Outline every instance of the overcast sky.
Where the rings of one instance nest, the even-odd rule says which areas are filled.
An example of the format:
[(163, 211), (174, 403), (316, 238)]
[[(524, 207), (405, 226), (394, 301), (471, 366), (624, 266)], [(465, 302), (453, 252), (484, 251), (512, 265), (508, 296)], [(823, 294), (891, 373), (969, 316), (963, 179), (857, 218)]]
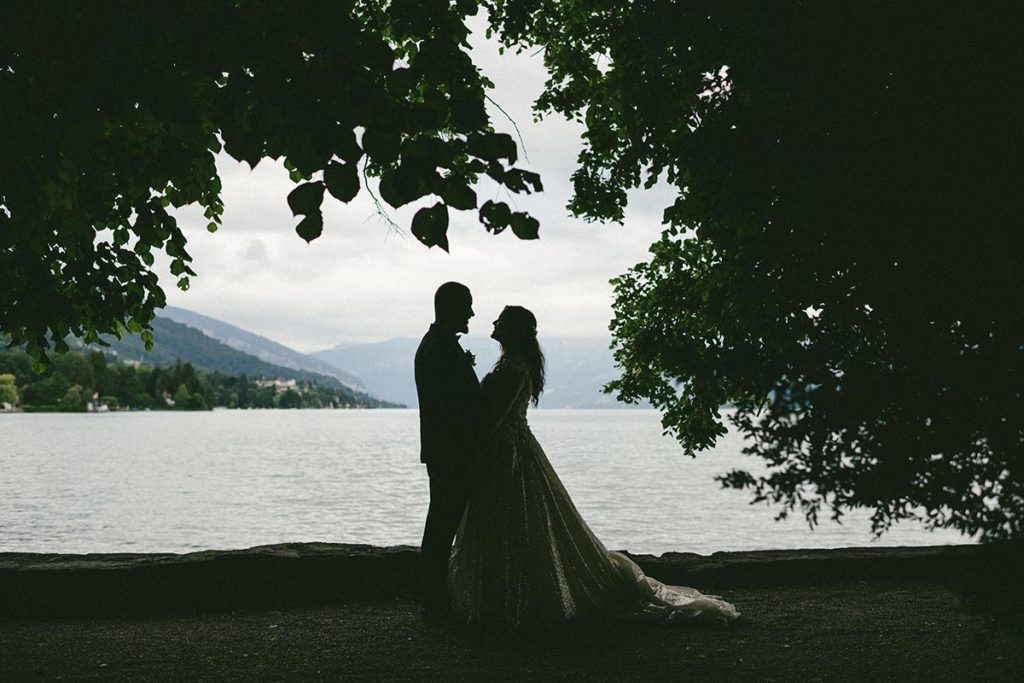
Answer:
[[(186, 210), (179, 213), (197, 274), (188, 293), (179, 291), (164, 262), (158, 264), (169, 303), (228, 322), (306, 353), (347, 342), (421, 336), (432, 318), (432, 295), (438, 284), (453, 279), (467, 284), (473, 291), (477, 316), (470, 323), (471, 334), (489, 334), (491, 322), (506, 304), (525, 305), (538, 316), (540, 335), (583, 337), (607, 335), (613, 294), (608, 280), (647, 258), (647, 249), (660, 233), (660, 215), (672, 198), (666, 187), (633, 195), (624, 226), (585, 223), (570, 217), (565, 209), (582, 128), (554, 116), (535, 124), (530, 106), (544, 84), (545, 72), (539, 56), (498, 54), (496, 45), (475, 35), (473, 57), (497, 86), (490, 96), (514, 119), (522, 134), (529, 163), (521, 157), (518, 165), (540, 173), (546, 191), (535, 195), (509, 195), (493, 186), (478, 188), (479, 201), (506, 199), (516, 209), (530, 211), (540, 222), (540, 240), (520, 241), (508, 230), (495, 237), (478, 224), (475, 212), (452, 212), (449, 234), (451, 253), (423, 247), (408, 230), (414, 211), (428, 201), (388, 213), (401, 229), (397, 232), (378, 216), (365, 190), (348, 206), (326, 195), (324, 235), (307, 245), (296, 233), (286, 197), (293, 187), (282, 165), (265, 159), (254, 170), (223, 155), (218, 164), (224, 186), (224, 226), (210, 235), (199, 212)], [(497, 129), (515, 135), (506, 117), (492, 108), (492, 119)]]

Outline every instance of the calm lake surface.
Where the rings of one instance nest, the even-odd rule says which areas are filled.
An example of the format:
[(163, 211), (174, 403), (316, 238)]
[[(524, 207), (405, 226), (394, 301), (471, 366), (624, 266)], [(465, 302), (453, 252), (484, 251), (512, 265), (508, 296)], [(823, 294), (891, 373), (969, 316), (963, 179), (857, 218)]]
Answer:
[[(418, 421), (416, 410), (222, 411), (200, 413), (0, 414), (0, 551), (84, 553), (91, 552), (178, 552), (299, 541), (419, 545), (428, 498), (426, 472), (418, 460)], [(867, 545), (925, 545), (970, 542), (956, 532), (931, 532), (908, 522), (873, 542), (866, 513), (849, 514), (841, 526), (829, 521), (812, 531), (801, 519), (774, 522), (775, 508), (749, 504), (748, 493), (721, 489), (712, 476), (736, 467), (756, 466), (756, 462), (740, 454), (741, 440), (731, 433), (714, 449), (690, 460), (671, 438), (664, 437), (655, 411), (532, 410), (530, 424), (584, 517), (608, 548), (647, 553), (858, 546)]]

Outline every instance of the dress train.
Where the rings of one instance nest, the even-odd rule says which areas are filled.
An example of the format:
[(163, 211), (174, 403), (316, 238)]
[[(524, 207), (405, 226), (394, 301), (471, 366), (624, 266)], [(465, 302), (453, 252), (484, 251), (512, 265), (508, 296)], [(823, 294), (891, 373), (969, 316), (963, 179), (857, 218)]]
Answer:
[[(664, 584), (643, 574), (639, 566), (622, 553), (608, 551), (583, 520), (526, 421), (530, 385), (526, 380), (483, 456), (473, 492), (459, 528), (449, 570), (449, 584), (455, 616), (466, 622), (494, 624), (512, 628), (584, 618), (622, 615), (665, 622), (696, 619), (730, 621), (740, 616), (733, 605), (717, 596), (706, 595), (695, 589)], [(483, 383), (485, 395), (495, 373), (526, 373), (526, 367), (509, 359), (499, 364)]]

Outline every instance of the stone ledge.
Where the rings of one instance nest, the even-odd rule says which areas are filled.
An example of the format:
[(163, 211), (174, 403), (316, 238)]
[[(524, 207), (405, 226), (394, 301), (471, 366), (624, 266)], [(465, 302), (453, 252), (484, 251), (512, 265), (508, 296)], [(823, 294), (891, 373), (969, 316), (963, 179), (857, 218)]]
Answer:
[[(335, 602), (374, 601), (416, 597), (418, 585), (419, 549), (411, 546), (383, 547), (343, 544), (295, 543), (222, 551), (211, 550), (184, 554), (60, 554), (0, 553), (0, 619), (167, 613), (189, 613)], [(973, 545), (722, 552), (707, 556), (688, 553), (666, 553), (660, 556), (632, 555), (647, 574), (664, 582), (716, 591), (731, 585), (771, 585), (859, 580), (879, 580), (960, 582), (979, 573), (989, 561), (990, 547)]]

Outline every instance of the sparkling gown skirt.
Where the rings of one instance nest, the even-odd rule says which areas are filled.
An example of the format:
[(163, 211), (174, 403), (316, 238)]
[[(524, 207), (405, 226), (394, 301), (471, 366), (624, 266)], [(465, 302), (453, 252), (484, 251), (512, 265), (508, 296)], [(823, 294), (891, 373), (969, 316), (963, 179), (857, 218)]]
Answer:
[(523, 418), (501, 428), (481, 464), (477, 483), (459, 529), (449, 569), (449, 583), (454, 614), (464, 622), (496, 625), (511, 628), (583, 618), (627, 615), (662, 621), (701, 618), (729, 621), (739, 616), (734, 606), (715, 596), (704, 595), (695, 589), (666, 585), (648, 577), (624, 554), (608, 551), (585, 523)]

